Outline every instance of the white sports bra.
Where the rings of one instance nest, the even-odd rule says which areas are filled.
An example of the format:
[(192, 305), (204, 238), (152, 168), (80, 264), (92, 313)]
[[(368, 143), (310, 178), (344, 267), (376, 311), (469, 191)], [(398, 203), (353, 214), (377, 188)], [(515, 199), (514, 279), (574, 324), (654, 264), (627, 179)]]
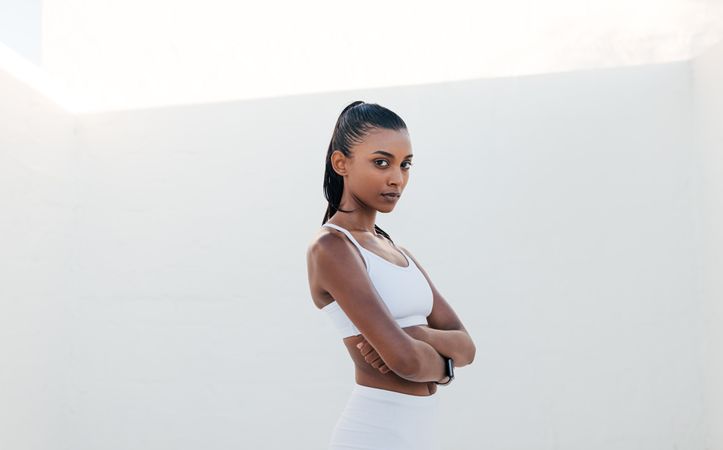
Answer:
[[(359, 250), (364, 260), (367, 272), (375, 289), (387, 307), (397, 323), (401, 328), (414, 325), (427, 325), (427, 316), (431, 313), (433, 305), (433, 294), (430, 286), (425, 277), (410, 257), (400, 249), (407, 262), (407, 266), (399, 266), (366, 249), (359, 244), (349, 231), (335, 224), (326, 223), (322, 225), (331, 227), (343, 232)], [(342, 337), (347, 337), (361, 334), (335, 300), (320, 309), (326, 311)]]

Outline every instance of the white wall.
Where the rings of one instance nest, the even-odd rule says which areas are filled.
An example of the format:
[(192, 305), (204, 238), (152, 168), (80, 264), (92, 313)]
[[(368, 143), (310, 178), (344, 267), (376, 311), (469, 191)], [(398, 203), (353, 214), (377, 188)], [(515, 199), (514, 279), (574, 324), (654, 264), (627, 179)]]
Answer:
[(327, 0), (242, 2), (231, 0), (178, 1), (174, 0), (43, 0), (43, 66), (82, 100), (84, 111), (100, 111), (281, 96), (508, 76), (686, 60), (723, 37), (723, 4), (718, 0), (599, 0), (595, 1), (551, 0), (542, 1), (516, 0), (494, 1), (448, 0), (444, 2), (408, 0), (365, 0), (363, 9), (358, 3)]
[(67, 262), (76, 245), (74, 224), (80, 199), (79, 182), (86, 175), (78, 172), (77, 119), (58, 109), (54, 103), (40, 95), (0, 69), (0, 406), (0, 449), (56, 449), (59, 443), (67, 443), (61, 421), (73, 418), (78, 407), (77, 396), (68, 383), (79, 369), (72, 361), (72, 350), (69, 346), (76, 331), (72, 310), (75, 290), (67, 275), (74, 269)]
[[(378, 216), (378, 224), (415, 255), (462, 318), (478, 346), (475, 364), (460, 369), (455, 384), (441, 390), (446, 449), (702, 449), (704, 436), (698, 222), (691, 72), (688, 62), (661, 65), (293, 97), (78, 116), (78, 128), (68, 116), (3, 125), (0, 141), (3, 162), (33, 157), (46, 171), (3, 168), (1, 200), (6, 216), (0, 246), (4, 248), (1, 343), (14, 369), (1, 372), (2, 425), (0, 447), (17, 449), (324, 448), (353, 384), (353, 366), (328, 319), (313, 306), (306, 283), (305, 249), (326, 210), (322, 193), (323, 159), (337, 115), (347, 103), (360, 98), (390, 107), (408, 121), (416, 161), (405, 197), (392, 214)], [(33, 96), (29, 92), (0, 104), (0, 114), (10, 117)], [(9, 92), (18, 84), (4, 78), (0, 87)]]
[(694, 60), (692, 65), (695, 76), (695, 94), (698, 129), (700, 172), (698, 179), (700, 190), (701, 222), (700, 233), (702, 242), (701, 277), (701, 292), (704, 305), (703, 317), (705, 333), (703, 343), (705, 358), (705, 400), (707, 424), (706, 448), (716, 450), (723, 448), (723, 375), (723, 277), (723, 204), (723, 88), (720, 83), (723, 78), (723, 42), (717, 46)]

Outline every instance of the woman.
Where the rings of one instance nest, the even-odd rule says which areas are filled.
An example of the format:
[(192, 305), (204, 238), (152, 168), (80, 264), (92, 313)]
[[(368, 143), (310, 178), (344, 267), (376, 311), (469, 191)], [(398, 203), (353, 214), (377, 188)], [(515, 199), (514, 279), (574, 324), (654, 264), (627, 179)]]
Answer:
[(424, 450), (438, 448), (437, 422), (438, 398), (435, 394), (438, 384), (447, 384), (453, 379), (453, 369), (470, 364), (475, 356), (475, 345), (455, 312), (437, 290), (424, 269), (406, 248), (396, 245), (389, 235), (376, 225), (376, 212), (389, 213), (394, 209), (408, 182), (413, 158), (408, 130), (403, 120), (392, 111), (379, 105), (356, 101), (345, 107), (338, 118), (326, 156), (324, 191), (329, 204), (321, 228), (307, 249), (307, 265), (311, 294), (316, 306), (327, 313), (336, 326), (355, 365), (355, 385), (350, 398), (332, 433), (330, 449)]

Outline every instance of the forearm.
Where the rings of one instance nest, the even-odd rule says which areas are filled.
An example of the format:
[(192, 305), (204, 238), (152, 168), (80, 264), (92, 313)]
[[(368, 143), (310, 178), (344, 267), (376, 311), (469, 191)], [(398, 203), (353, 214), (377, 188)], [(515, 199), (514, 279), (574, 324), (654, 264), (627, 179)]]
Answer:
[(411, 362), (411, 367), (408, 372), (400, 376), (405, 379), (417, 382), (424, 382), (439, 381), (445, 378), (446, 375), (445, 362), (444, 358), (429, 344), (421, 340), (414, 339), (413, 344)]
[(465, 331), (459, 330), (440, 330), (424, 326), (419, 326), (409, 334), (414, 338), (425, 342), (432, 346), (439, 354), (449, 357), (453, 359), (455, 367), (462, 367), (469, 364), (473, 361), (476, 351), (475, 345), (470, 337)]

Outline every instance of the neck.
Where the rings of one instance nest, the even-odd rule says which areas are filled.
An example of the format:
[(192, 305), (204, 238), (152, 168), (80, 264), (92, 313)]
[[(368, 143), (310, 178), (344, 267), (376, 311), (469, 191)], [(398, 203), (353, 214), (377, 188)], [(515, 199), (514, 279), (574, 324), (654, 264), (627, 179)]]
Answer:
[(364, 215), (356, 211), (352, 213), (345, 213), (338, 211), (327, 221), (340, 226), (350, 231), (362, 231), (371, 233), (376, 235), (375, 227), (376, 211), (373, 213)]

